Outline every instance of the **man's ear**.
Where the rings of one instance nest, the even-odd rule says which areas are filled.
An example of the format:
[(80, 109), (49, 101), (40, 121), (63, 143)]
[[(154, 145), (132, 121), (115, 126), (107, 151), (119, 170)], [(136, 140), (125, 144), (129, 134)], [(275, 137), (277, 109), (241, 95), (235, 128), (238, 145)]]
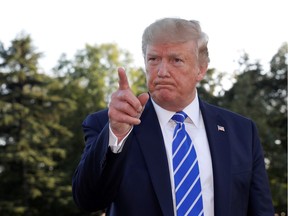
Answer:
[(203, 65), (199, 65), (199, 69), (197, 77), (197, 81), (200, 82), (205, 76), (208, 68), (208, 64), (201, 64)]

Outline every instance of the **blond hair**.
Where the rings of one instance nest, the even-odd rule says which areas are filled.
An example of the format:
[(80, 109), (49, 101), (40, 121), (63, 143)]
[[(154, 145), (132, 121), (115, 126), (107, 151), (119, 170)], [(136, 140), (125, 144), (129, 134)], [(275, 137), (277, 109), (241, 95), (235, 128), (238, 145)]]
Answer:
[(195, 41), (197, 46), (195, 51), (195, 55), (196, 55), (200, 64), (208, 64), (210, 60), (209, 59), (208, 46), (207, 48), (208, 41), (208, 37), (202, 30), (200, 25), (198, 21), (194, 20), (188, 20), (177, 18), (165, 18), (156, 21), (147, 27), (144, 31), (142, 38), (142, 52), (145, 59), (146, 49), (148, 44), (177, 43), (182, 43), (190, 41)]

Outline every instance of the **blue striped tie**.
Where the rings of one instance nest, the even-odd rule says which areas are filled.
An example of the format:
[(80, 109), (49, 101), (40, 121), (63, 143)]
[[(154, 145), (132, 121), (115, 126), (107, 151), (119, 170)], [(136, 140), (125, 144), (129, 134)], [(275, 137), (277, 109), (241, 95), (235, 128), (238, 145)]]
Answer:
[(176, 126), (174, 131), (172, 147), (173, 167), (175, 187), (177, 214), (179, 216), (189, 215), (190, 216), (204, 216), (203, 208), (203, 204), (201, 192), (201, 186), (200, 179), (199, 170), (196, 152), (193, 144), (190, 137), (185, 129), (184, 121), (187, 117), (187, 114), (181, 111), (176, 113), (172, 118), (176, 123)]

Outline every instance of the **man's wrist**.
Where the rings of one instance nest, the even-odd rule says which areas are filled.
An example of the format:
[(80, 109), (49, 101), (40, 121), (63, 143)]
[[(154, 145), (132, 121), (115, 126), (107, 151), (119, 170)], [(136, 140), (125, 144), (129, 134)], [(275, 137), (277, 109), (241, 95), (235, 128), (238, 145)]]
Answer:
[(114, 134), (109, 124), (109, 146), (111, 149), (113, 153), (117, 153), (121, 152), (124, 144), (127, 138), (131, 132), (133, 127), (132, 127), (126, 132), (124, 136), (120, 137), (120, 138)]

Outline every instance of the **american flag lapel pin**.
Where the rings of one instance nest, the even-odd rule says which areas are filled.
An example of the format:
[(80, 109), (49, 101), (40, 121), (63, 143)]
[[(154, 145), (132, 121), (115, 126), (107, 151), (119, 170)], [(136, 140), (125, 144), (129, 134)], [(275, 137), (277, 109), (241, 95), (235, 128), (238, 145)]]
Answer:
[(223, 126), (217, 125), (218, 132), (219, 131), (225, 132), (225, 128)]

